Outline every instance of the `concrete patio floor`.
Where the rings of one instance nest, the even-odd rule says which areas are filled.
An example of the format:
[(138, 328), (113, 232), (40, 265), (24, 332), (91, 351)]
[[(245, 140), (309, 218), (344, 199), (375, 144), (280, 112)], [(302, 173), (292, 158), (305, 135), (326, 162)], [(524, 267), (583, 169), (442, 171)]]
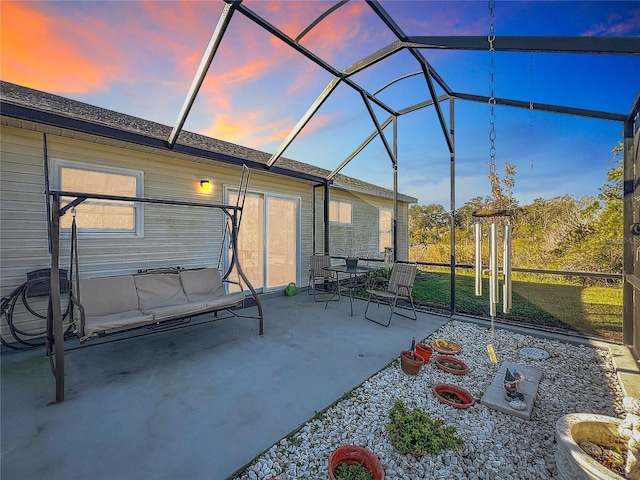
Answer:
[(55, 382), (43, 350), (3, 353), (1, 365), (1, 451), (0, 476), (3, 480), (60, 479), (71, 480), (226, 479), (241, 469), (255, 457), (388, 364), (410, 345), (412, 336), (422, 340), (449, 320), (443, 317), (420, 313), (417, 322), (395, 316), (387, 329), (364, 319), (364, 301), (354, 299), (354, 316), (350, 318), (348, 297), (324, 306), (302, 291), (295, 296), (267, 295), (262, 297), (265, 319), (265, 334), (259, 337), (257, 320), (237, 318), (107, 343), (70, 350), (66, 356), (66, 398), (63, 404), (47, 405), (55, 399)]

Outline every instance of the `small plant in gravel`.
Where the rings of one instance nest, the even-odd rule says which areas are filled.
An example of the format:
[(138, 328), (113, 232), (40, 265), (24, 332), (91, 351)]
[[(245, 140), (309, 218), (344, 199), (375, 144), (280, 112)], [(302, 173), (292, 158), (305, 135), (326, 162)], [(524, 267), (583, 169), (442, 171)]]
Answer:
[(365, 467), (363, 463), (354, 464), (340, 463), (333, 472), (336, 480), (374, 480), (374, 476), (369, 469)]
[(436, 454), (446, 449), (455, 449), (464, 443), (463, 439), (456, 434), (456, 428), (452, 426), (447, 426), (443, 420), (439, 419), (433, 420), (429, 414), (418, 408), (409, 413), (401, 400), (397, 400), (389, 412), (390, 423), (386, 427), (391, 442), (400, 453), (418, 456), (425, 454)]

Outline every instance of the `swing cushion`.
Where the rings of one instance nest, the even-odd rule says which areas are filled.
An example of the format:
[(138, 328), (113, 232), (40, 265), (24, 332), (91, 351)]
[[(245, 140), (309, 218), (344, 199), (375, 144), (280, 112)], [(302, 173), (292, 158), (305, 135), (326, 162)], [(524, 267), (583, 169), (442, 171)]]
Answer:
[(187, 270), (180, 271), (180, 279), (185, 293), (190, 303), (198, 302), (225, 295), (226, 293), (219, 270), (215, 268), (203, 268), (205, 269)]
[(187, 298), (182, 288), (179, 274), (162, 273), (160, 274), (149, 274), (133, 275), (139, 303), (139, 309), (144, 313), (150, 313), (164, 307), (188, 304)]
[(102, 331), (116, 331), (153, 322), (153, 315), (141, 312), (138, 308), (138, 300), (133, 275), (82, 279), (80, 283), (80, 291), (82, 302), (86, 315), (85, 319), (84, 330), (80, 335), (87, 337)]
[(120, 276), (82, 279), (80, 283), (80, 291), (82, 303), (88, 316), (95, 316), (109, 315), (117, 312), (123, 312), (134, 311), (141, 315), (133, 276), (129, 275)]
[(182, 282), (182, 286), (190, 303), (196, 303), (205, 302), (208, 309), (225, 308), (241, 303), (244, 299), (244, 292), (233, 292), (227, 293), (218, 268), (204, 268), (206, 269), (184, 270), (180, 272), (180, 277)]
[(230, 308), (240, 304), (244, 301), (244, 292), (227, 293), (218, 269), (214, 268), (184, 270), (177, 273), (153, 273), (84, 279), (80, 283), (81, 304), (74, 296), (71, 300), (81, 308), (73, 312), (79, 326), (82, 322), (80, 317), (84, 316), (84, 327), (80, 333), (81, 340), (102, 332), (114, 332), (171, 319), (179, 319)]

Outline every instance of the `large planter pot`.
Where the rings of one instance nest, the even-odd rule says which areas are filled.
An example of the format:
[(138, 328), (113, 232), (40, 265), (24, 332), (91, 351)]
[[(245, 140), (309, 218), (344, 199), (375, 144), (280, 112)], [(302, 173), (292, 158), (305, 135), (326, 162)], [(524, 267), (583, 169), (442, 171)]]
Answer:
[[(465, 389), (454, 385), (446, 384), (436, 384), (431, 388), (440, 402), (458, 409), (466, 409), (470, 407), (474, 404), (475, 400), (472, 394)], [(455, 396), (460, 401), (455, 401), (447, 397), (449, 396)]]
[(384, 480), (385, 476), (383, 467), (379, 459), (375, 454), (364, 448), (353, 445), (346, 445), (338, 448), (330, 455), (329, 462), (329, 479), (335, 480), (334, 471), (340, 463), (346, 463), (352, 465), (357, 464), (361, 464), (371, 472), (375, 480)]
[(414, 361), (411, 357), (412, 353), (409, 349), (405, 351), (401, 351), (401, 367), (402, 371), (409, 375), (417, 375), (421, 368), (424, 363), (424, 359), (418, 354), (415, 355), (416, 359)]
[(607, 447), (613, 447), (625, 444), (617, 430), (622, 421), (618, 418), (601, 415), (585, 413), (567, 414), (556, 421), (555, 433), (557, 444), (555, 455), (558, 478), (562, 480), (589, 480), (602, 479), (625, 480), (622, 476), (618, 475), (602, 465), (579, 447), (579, 443), (588, 442)]
[[(437, 367), (446, 372), (456, 375), (465, 375), (468, 371), (468, 367), (465, 362), (458, 358), (448, 355), (439, 355), (435, 357), (435, 362)], [(445, 364), (453, 364), (458, 366), (460, 368), (454, 368)]]
[(356, 258), (348, 258), (345, 260), (346, 264), (347, 268), (348, 268), (352, 269), (357, 267), (358, 261), (360, 259)]
[(423, 357), (425, 363), (428, 363), (430, 358), (431, 357), (433, 353), (433, 349), (428, 345), (424, 343), (419, 343), (417, 344), (416, 345), (416, 353), (422, 357)]

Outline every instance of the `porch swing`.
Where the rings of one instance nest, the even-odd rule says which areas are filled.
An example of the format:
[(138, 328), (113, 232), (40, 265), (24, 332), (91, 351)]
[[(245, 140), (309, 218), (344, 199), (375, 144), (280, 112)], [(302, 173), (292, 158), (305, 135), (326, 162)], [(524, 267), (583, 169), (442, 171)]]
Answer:
[[(213, 313), (213, 318), (197, 322), (199, 324), (229, 318), (257, 318), (259, 335), (263, 335), (263, 312), (258, 294), (243, 271), (237, 254), (239, 230), (249, 178), (249, 169), (243, 165), (236, 205), (212, 204), (140, 197), (128, 197), (54, 190), (47, 189), (47, 197), (51, 199), (50, 227), (51, 251), (51, 280), (59, 277), (60, 243), (60, 217), (72, 212), (69, 279), (72, 329), (82, 343), (89, 339), (145, 328), (155, 331), (180, 328), (194, 316)], [(87, 199), (137, 203), (146, 203), (201, 208), (211, 208), (221, 211), (226, 218), (221, 247), (230, 249), (228, 265), (222, 276), (220, 268), (222, 257), (220, 253), (217, 267), (187, 268), (176, 267), (146, 270), (140, 270), (135, 274), (81, 279), (79, 273), (78, 239), (75, 208)], [(56, 403), (64, 402), (64, 340), (59, 283), (52, 280), (47, 317), (46, 349), (56, 381)], [(255, 315), (240, 314), (236, 309), (245, 309), (245, 290), (248, 290), (257, 310)], [(224, 284), (236, 283), (240, 291), (228, 292)], [(228, 279), (234, 269), (238, 276), (238, 282)], [(73, 199), (63, 206), (62, 197)], [(227, 315), (217, 316), (224, 311)]]

